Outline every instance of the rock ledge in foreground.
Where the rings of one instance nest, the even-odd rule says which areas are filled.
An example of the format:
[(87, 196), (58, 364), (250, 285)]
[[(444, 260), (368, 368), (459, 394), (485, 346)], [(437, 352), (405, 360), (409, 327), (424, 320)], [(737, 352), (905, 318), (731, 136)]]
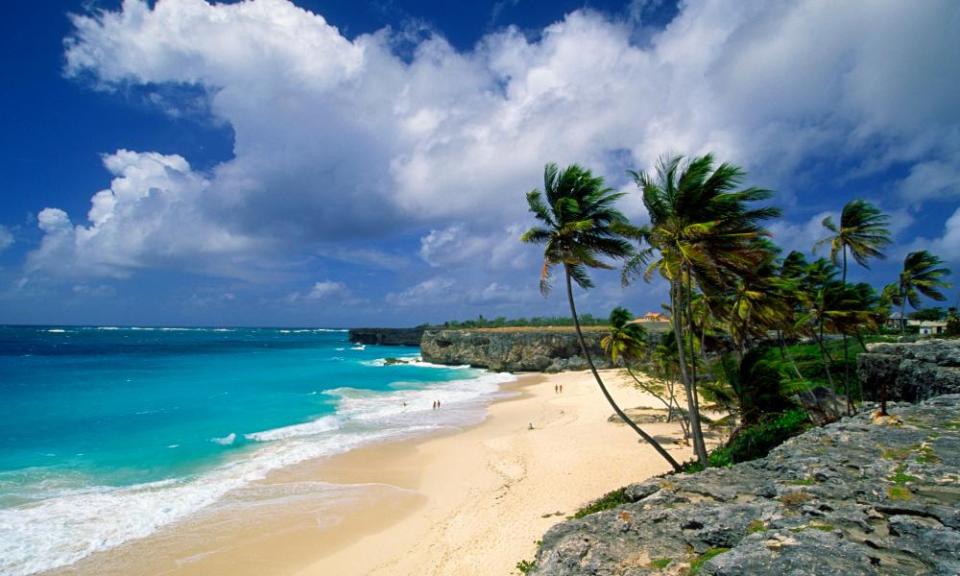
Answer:
[(903, 417), (903, 427), (877, 426), (863, 413), (795, 437), (758, 460), (723, 469), (660, 478), (627, 487), (630, 504), (557, 525), (546, 533), (532, 574), (544, 576), (637, 576), (651, 574), (689, 574), (693, 565), (700, 575), (836, 575), (911, 574), (954, 575), (960, 573), (960, 395), (942, 396), (917, 405), (894, 405), (891, 411)]

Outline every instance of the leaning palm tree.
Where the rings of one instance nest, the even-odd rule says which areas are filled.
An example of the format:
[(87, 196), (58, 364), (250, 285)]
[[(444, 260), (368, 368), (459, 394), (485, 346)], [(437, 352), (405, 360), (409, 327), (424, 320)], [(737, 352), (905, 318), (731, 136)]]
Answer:
[(748, 275), (765, 257), (765, 248), (755, 240), (768, 235), (761, 222), (779, 215), (779, 210), (767, 207), (749, 209), (748, 203), (769, 199), (773, 192), (757, 188), (736, 189), (743, 180), (744, 172), (738, 167), (724, 163), (715, 167), (713, 156), (708, 154), (685, 163), (680, 156), (661, 159), (655, 174), (630, 172), (643, 196), (651, 221), (641, 240), (649, 244), (626, 264), (623, 276), (625, 284), (644, 267), (643, 277), (648, 280), (657, 272), (670, 283), (670, 306), (681, 377), (685, 388), (695, 452), (702, 465), (707, 467), (707, 455), (700, 422), (693, 336), (694, 316), (691, 309), (696, 289), (708, 296), (733, 285), (737, 277)]
[[(861, 199), (849, 201), (842, 209), (839, 228), (830, 216), (825, 217), (821, 224), (832, 234), (817, 243), (816, 247), (830, 243), (830, 257), (833, 263), (841, 265), (841, 282), (846, 287), (847, 271), (847, 257), (848, 251), (856, 262), (865, 268), (869, 268), (867, 261), (871, 258), (884, 259), (882, 250), (891, 243), (890, 233), (888, 229), (889, 217), (873, 204)], [(848, 412), (852, 412), (851, 396), (849, 392), (849, 359), (847, 335), (844, 331), (842, 335), (844, 354), (844, 390), (848, 400)]]
[(521, 241), (544, 245), (544, 258), (540, 276), (540, 290), (545, 295), (549, 294), (552, 269), (556, 266), (563, 266), (568, 301), (581, 350), (597, 383), (606, 399), (619, 417), (645, 440), (676, 470), (681, 470), (679, 463), (652, 437), (644, 431), (626, 415), (613, 399), (596, 369), (582, 334), (573, 294), (573, 282), (585, 290), (594, 286), (587, 272), (589, 268), (613, 269), (607, 260), (627, 259), (632, 253), (632, 246), (623, 236), (632, 228), (622, 213), (614, 207), (615, 202), (624, 195), (604, 186), (603, 179), (576, 165), (571, 165), (561, 172), (555, 164), (551, 163), (544, 168), (544, 190), (531, 190), (526, 196), (529, 209), (541, 223), (522, 234)]
[(900, 306), (901, 334), (905, 334), (905, 307), (907, 302), (915, 309), (920, 308), (920, 294), (937, 301), (944, 301), (947, 297), (938, 289), (951, 287), (949, 283), (942, 279), (951, 273), (949, 269), (942, 267), (943, 263), (940, 258), (924, 250), (909, 253), (906, 257), (898, 282), (895, 286), (895, 295), (892, 302)]

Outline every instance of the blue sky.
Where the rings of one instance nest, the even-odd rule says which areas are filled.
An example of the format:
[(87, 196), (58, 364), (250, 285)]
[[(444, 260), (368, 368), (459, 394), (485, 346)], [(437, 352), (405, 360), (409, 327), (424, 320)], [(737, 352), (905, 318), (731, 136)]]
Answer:
[[(605, 176), (610, 185), (631, 192), (626, 169), (648, 169), (662, 153), (699, 154), (710, 151), (749, 170), (749, 183), (773, 189), (786, 217), (771, 228), (780, 246), (807, 251), (824, 234), (819, 222), (852, 198), (868, 198), (891, 214), (896, 241), (887, 261), (850, 274), (879, 286), (891, 280), (906, 251), (930, 248), (960, 271), (960, 41), (960, 5), (951, 1), (915, 3), (686, 1), (538, 2), (527, 0), (461, 3), (452, 11), (448, 2), (259, 0), (214, 4), (198, 0), (57, 1), (10, 5), (0, 49), (5, 88), (0, 93), (2, 180), (0, 187), (0, 322), (201, 325), (398, 325), (484, 316), (564, 313), (561, 295), (544, 299), (537, 293), (538, 253), (516, 239), (529, 222), (522, 194), (539, 184), (544, 162), (580, 163)], [(661, 281), (621, 289), (615, 275), (599, 275), (597, 289), (581, 296), (584, 310), (600, 315), (621, 304), (639, 313), (658, 308), (665, 295)], [(638, 223), (646, 217), (638, 195), (628, 194), (622, 209)]]

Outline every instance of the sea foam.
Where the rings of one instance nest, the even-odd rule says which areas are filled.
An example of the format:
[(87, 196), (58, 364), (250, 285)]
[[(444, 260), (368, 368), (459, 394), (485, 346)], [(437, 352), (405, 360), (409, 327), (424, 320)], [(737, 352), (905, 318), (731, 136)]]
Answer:
[[(0, 508), (0, 575), (23, 576), (69, 565), (95, 552), (115, 547), (131, 540), (145, 537), (162, 527), (184, 519), (200, 510), (213, 506), (227, 494), (264, 478), (272, 471), (312, 459), (334, 455), (371, 443), (412, 436), (440, 428), (468, 425), (482, 420), (486, 403), (498, 393), (500, 384), (514, 379), (509, 375), (478, 372), (475, 378), (430, 384), (423, 388), (378, 392), (369, 392), (346, 387), (325, 391), (337, 401), (337, 415), (299, 424), (244, 434), (245, 438), (254, 442), (241, 456), (211, 471), (192, 477), (120, 487), (97, 486), (45, 495), (45, 499), (10, 508)], [(213, 441), (225, 444), (236, 442), (237, 434), (232, 433)], [(442, 402), (441, 410), (431, 410), (434, 399)]]

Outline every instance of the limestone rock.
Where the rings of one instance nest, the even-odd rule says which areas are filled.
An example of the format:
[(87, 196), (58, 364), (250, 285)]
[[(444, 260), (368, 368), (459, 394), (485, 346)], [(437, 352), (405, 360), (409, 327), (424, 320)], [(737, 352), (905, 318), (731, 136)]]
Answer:
[(419, 327), (417, 328), (358, 328), (349, 330), (349, 340), (353, 343), (369, 345), (410, 346), (419, 346), (425, 328)]
[(811, 390), (801, 392), (790, 398), (806, 410), (814, 424), (820, 426), (837, 421), (846, 413), (846, 400), (826, 387), (819, 386)]
[[(424, 360), (432, 363), (452, 365), (468, 364), (477, 367), (509, 372), (530, 371), (555, 372), (587, 369), (588, 365), (582, 354), (576, 334), (572, 331), (558, 331), (522, 329), (517, 331), (505, 330), (429, 330), (424, 333), (420, 346)], [(600, 341), (604, 333), (593, 331), (584, 333), (592, 359), (598, 368), (611, 368), (609, 359), (600, 346)]]
[(960, 340), (939, 340), (935, 339), (906, 343), (876, 343), (867, 345), (867, 351), (858, 356), (858, 377), (865, 396), (870, 399), (879, 400), (881, 387), (885, 385), (888, 400), (903, 400), (913, 402), (939, 395), (960, 393)]
[(624, 492), (630, 503), (552, 527), (545, 535), (532, 573), (541, 576), (635, 576), (651, 574), (683, 574), (695, 563), (699, 574), (719, 576), (766, 574), (787, 575), (883, 575), (906, 574), (952, 575), (960, 573), (960, 395), (941, 396), (917, 405), (896, 404), (892, 409), (904, 421), (902, 426), (872, 425), (869, 411), (809, 431), (782, 444), (764, 458), (727, 468), (661, 477), (627, 487)]

